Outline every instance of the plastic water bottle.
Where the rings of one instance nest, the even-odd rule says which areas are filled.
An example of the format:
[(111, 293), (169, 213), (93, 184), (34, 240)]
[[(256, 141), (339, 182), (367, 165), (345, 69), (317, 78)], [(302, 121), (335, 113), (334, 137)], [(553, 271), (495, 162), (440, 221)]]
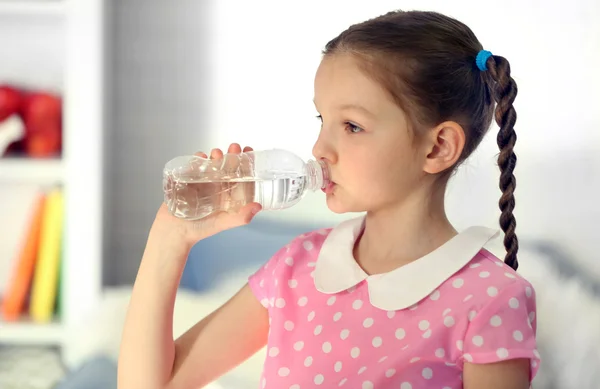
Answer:
[(314, 191), (327, 188), (329, 184), (329, 172), (325, 161), (309, 160), (305, 162), (295, 154), (285, 150), (273, 149), (274, 150), (254, 151), (237, 154), (225, 154), (221, 160), (208, 159), (197, 156), (183, 156), (174, 158), (165, 165), (163, 172), (163, 180), (164, 200), (171, 214), (179, 218), (191, 220), (202, 218), (219, 211), (237, 211), (246, 204), (256, 202), (262, 205), (263, 210), (278, 210), (288, 208), (298, 203), (309, 190)]

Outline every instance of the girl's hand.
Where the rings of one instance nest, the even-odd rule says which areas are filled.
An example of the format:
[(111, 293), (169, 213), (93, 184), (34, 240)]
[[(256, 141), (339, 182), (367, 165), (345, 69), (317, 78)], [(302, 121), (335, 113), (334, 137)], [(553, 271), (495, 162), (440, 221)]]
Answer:
[[(243, 206), (237, 213), (227, 212), (217, 212), (198, 220), (186, 220), (180, 219), (170, 214), (165, 203), (160, 206), (150, 232), (150, 238), (159, 242), (174, 242), (178, 246), (184, 245), (183, 248), (190, 249), (198, 241), (226, 230), (248, 224), (261, 209), (261, 204), (254, 202)], [(242, 153), (241, 148), (239, 144), (233, 143), (228, 147), (228, 153)], [(223, 158), (223, 152), (219, 149), (212, 149), (210, 156), (211, 159), (219, 159)], [(242, 150), (246, 152), (252, 151), (252, 147), (246, 147)], [(200, 152), (195, 155), (207, 158), (205, 153)]]

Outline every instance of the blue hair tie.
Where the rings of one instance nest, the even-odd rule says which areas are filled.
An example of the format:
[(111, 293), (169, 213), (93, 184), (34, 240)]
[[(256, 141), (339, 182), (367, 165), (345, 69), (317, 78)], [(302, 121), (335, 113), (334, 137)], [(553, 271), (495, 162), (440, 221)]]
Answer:
[(477, 67), (482, 71), (486, 71), (487, 69), (486, 63), (488, 59), (493, 55), (490, 51), (482, 50), (477, 54), (476, 61)]

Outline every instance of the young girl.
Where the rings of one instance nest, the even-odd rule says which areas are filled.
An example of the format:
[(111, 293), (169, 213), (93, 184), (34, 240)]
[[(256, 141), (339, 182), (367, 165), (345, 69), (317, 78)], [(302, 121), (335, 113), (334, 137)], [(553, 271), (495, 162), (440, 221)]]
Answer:
[[(261, 379), (262, 388), (287, 389), (327, 388), (410, 388), (527, 389), (540, 364), (535, 339), (535, 295), (531, 284), (516, 273), (518, 246), (514, 219), (515, 111), (512, 104), (518, 91), (506, 59), (485, 51), (471, 30), (466, 25), (438, 13), (396, 11), (351, 27), (327, 44), (315, 78), (314, 100), (322, 125), (312, 153), (328, 164), (332, 182), (326, 189), (327, 206), (334, 212), (365, 212), (365, 216), (341, 223), (334, 228), (302, 235), (275, 254), (230, 301), (173, 341), (172, 316), (177, 287), (190, 249), (195, 242), (224, 230), (249, 223), (261, 206), (252, 202), (236, 214), (220, 213), (192, 223), (176, 219), (162, 206), (151, 229), (133, 292), (123, 336), (119, 365), (119, 389), (196, 389), (207, 385), (266, 345), (267, 354)], [(458, 165), (479, 145), (494, 116), (501, 129), (498, 135), (501, 197), (500, 225), (505, 235), (506, 258), (502, 261), (482, 248), (497, 232), (480, 226), (457, 232), (445, 216), (444, 203), (445, 184)], [(232, 144), (227, 152), (240, 153), (240, 145)], [(210, 158), (222, 158), (222, 151), (214, 149)]]

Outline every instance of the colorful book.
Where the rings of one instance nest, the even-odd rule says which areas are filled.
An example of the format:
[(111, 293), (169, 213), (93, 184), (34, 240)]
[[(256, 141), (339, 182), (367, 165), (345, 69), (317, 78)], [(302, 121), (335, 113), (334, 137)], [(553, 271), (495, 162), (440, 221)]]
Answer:
[(29, 311), (31, 317), (34, 321), (42, 323), (51, 321), (55, 307), (58, 290), (58, 285), (62, 240), (64, 211), (63, 194), (61, 188), (54, 188), (47, 195), (42, 224), (37, 264), (35, 270), (31, 293), (31, 297)]
[(20, 317), (25, 308), (33, 277), (38, 256), (41, 227), (45, 208), (45, 193), (39, 193), (36, 205), (31, 215), (28, 230), (17, 258), (9, 282), (9, 286), (5, 292), (2, 304), (2, 316), (5, 321), (15, 321)]

